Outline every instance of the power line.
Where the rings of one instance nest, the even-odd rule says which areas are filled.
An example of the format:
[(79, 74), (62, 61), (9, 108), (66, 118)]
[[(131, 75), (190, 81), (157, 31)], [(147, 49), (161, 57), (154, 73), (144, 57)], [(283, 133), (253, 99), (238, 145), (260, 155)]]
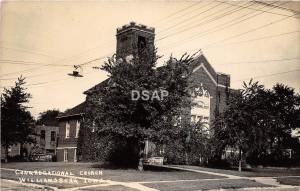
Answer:
[[(224, 13), (220, 15), (218, 15), (209, 20), (206, 20), (190, 27), (185, 28), (182, 30), (175, 32), (177, 33), (172, 33), (163, 37), (160, 38), (156, 41), (159, 41), (172, 36), (177, 35), (181, 33), (192, 29), (197, 28), (201, 26), (202, 28), (203, 24), (205, 24), (210, 23), (225, 17), (234, 13), (243, 9), (240, 8), (236, 8), (232, 10)], [(248, 5), (251, 6), (251, 5), (252, 4)]]
[[(6, 76), (8, 75), (21, 73), (31, 71), (37, 69), (39, 69), (43, 67), (51, 65), (54, 66), (66, 66), (71, 67), (75, 65), (56, 65), (50, 64), (46, 64), (44, 65), (39, 65), (41, 66), (31, 68), (16, 72), (7, 73), (5, 74), (1, 74), (1, 76)], [(106, 57), (107, 56), (103, 56), (89, 61), (87, 62), (81, 63), (83, 64), (79, 64), (76, 66), (84, 66), (90, 64), (94, 62), (102, 59)]]
[(51, 58), (55, 58), (52, 56), (48, 55), (44, 53), (39, 52), (31, 51), (24, 49), (17, 48), (13, 48), (5, 46), (0, 46), (1, 49), (13, 50), (14, 51), (27, 53), (31, 54), (38, 55)]
[[(1, 74), (1, 76), (4, 76), (26, 72), (34, 70), (39, 69), (44, 66), (65, 66), (69, 67), (74, 65), (69, 65), (51, 64), (44, 64), (44, 65), (27, 69), (16, 72), (7, 73), (5, 74)], [(43, 63), (33, 63), (25, 61), (5, 60), (0, 60), (0, 63), (6, 63), (13, 64), (32, 65), (39, 65)], [(23, 52), (40, 55), (51, 57), (51, 56), (41, 53), (30, 51), (24, 49), (20, 49), (2, 46), (0, 48)], [(170, 15), (165, 18), (166, 19), (171, 17), (198, 4), (200, 3), (198, 2), (181, 10), (177, 11)], [(98, 60), (104, 58), (102, 57), (95, 59), (82, 64), (79, 64), (79, 66), (83, 66), (91, 63)], [(59, 61), (67, 60), (69, 58), (66, 58)], [(2, 79), (4, 80), (13, 79), (11, 78), (5, 78), (7, 79)], [(32, 77), (39, 76), (41, 75), (36, 75)], [(87, 50), (90, 51), (91, 49)], [(55, 62), (56, 63), (60, 61)], [(83, 54), (78, 54), (81, 55)], [(72, 55), (71, 58), (73, 57)], [(164, 20), (163, 18), (162, 20)]]
[(30, 71), (42, 68), (44, 66), (37, 66), (39, 67), (34, 67), (27, 69), (16, 72), (12, 72), (3, 74), (1, 74), (1, 78), (3, 76), (7, 76), (8, 75), (21, 73)]
[[(47, 81), (35, 83), (27, 84), (26, 86), (26, 84), (23, 86), (27, 87), (39, 85), (47, 84), (56, 82), (68, 80), (73, 79), (69, 77), (64, 77), (66, 78), (59, 78), (61, 79)], [(14, 86), (1, 86), (0, 88), (5, 88), (12, 87)], [(92, 71), (87, 73), (88, 74), (92, 73), (93, 72), (95, 71), (93, 69)]]
[[(68, 67), (73, 65), (69, 65), (51, 64), (44, 64), (44, 65), (37, 67), (30, 68), (25, 70), (3, 74), (1, 74), (1, 76), (5, 76), (9, 75), (14, 74), (31, 71), (37, 69), (38, 69), (44, 66), (66, 66)], [(1, 60), (0, 63), (6, 63), (13, 64), (32, 65), (39, 65), (43, 63), (33, 63), (25, 61), (7, 60)], [(51, 56), (44, 54), (26, 50), (24, 49), (20, 49), (8, 47), (1, 46), (0, 48), (5, 49), (28, 53), (33, 54), (40, 55), (44, 56), (51, 57)], [(167, 19), (196, 5), (200, 3), (198, 2), (181, 10), (177, 11), (163, 19), (159, 20), (161, 21)], [(95, 59), (82, 64), (79, 64), (79, 66), (83, 66), (91, 63), (98, 60), (102, 59), (102, 57)], [(10, 80), (15, 78), (6, 78), (4, 79), (0, 79), (3, 80)], [(31, 76), (31, 77), (42, 76), (40, 75), (33, 75), (35, 76)], [(61, 61), (68, 59), (69, 58), (64, 58), (66, 59), (62, 59)], [(87, 50), (90, 51), (91, 49)], [(81, 55), (83, 54), (78, 54)]]
[[(181, 18), (182, 18), (182, 17), (195, 11), (198, 10), (202, 9), (215, 2), (213, 1), (212, 1), (207, 4), (203, 6), (197, 8), (197, 9), (190, 11), (189, 12), (178, 16), (172, 19), (173, 20), (177, 21), (176, 20)], [(168, 26), (165, 30), (164, 28), (157, 33), (158, 34), (162, 32), (163, 31), (167, 30)]]
[(278, 37), (281, 36), (288, 35), (296, 33), (299, 33), (300, 31), (292, 31), (290, 32), (277, 34), (275, 35), (266, 36), (258, 38), (251, 39), (247, 40), (241, 41), (230, 43), (223, 44), (209, 47), (210, 48), (217, 47), (221, 47), (230, 45), (239, 44), (250, 42), (261, 40), (265, 39)]
[[(51, 71), (52, 72), (47, 72), (35, 75), (28, 76), (25, 78), (30, 79), (37, 77), (42, 76), (43, 76), (47, 74), (57, 73), (56, 72), (62, 71), (60, 68), (59, 70)], [(98, 60), (102, 59), (106, 57), (103, 57), (99, 58), (86, 62), (80, 65), (84, 65), (94, 63), (96, 61), (100, 61)], [(0, 79), (2, 81), (13, 80), (18, 78), (16, 77), (14, 78), (4, 78)]]
[[(207, 12), (221, 5), (221, 3), (217, 4), (216, 6), (210, 7), (210, 8), (203, 11), (197, 14), (187, 18), (182, 21), (179, 22), (163, 30), (156, 34), (159, 34), (163, 32), (165, 32), (175, 27), (176, 27), (181, 24), (192, 19), (196, 18), (202, 14)], [(201, 6), (201, 9), (205, 7), (207, 6), (203, 6), (202, 8)], [(230, 7), (228, 7), (223, 10), (226, 10), (228, 8)], [(207, 18), (205, 17), (201, 19)], [(209, 5), (211, 4), (206, 4)], [(214, 14), (213, 12), (212, 14)], [(211, 16), (210, 14), (209, 16)]]
[(274, 21), (258, 27), (244, 32), (240, 33), (236, 35), (231, 36), (227, 38), (223, 39), (222, 40), (211, 43), (205, 46), (205, 48), (210, 47), (212, 45), (217, 44), (221, 42), (227, 41), (234, 38), (242, 36), (251, 32), (253, 32), (261, 29), (274, 24), (278, 23), (290, 18), (291, 17), (295, 15), (290, 15), (292, 16), (288, 16), (284, 18)]
[[(201, 38), (204, 36), (213, 34), (214, 33), (218, 32), (233, 26), (238, 24), (249, 19), (251, 19), (264, 13), (262, 12), (249, 17), (246, 17), (246, 16), (250, 15), (255, 12), (253, 12), (253, 11), (241, 16), (240, 15), (237, 19), (235, 18), (230, 20), (222, 24), (204, 31), (198, 35), (194, 35), (190, 37), (186, 40), (182, 42), (178, 42), (172, 43), (168, 46), (166, 47), (173, 47), (170, 45), (178, 44), (182, 45), (183, 44), (196, 39)], [(245, 17), (247, 18), (240, 20), (240, 19), (244, 17)], [(275, 8), (271, 8), (269, 10), (273, 9)], [(284, 3), (281, 4), (285, 4), (285, 1)], [(263, 6), (262, 10), (264, 8)], [(235, 21), (237, 22), (234, 22)], [(230, 25), (227, 25), (228, 24)], [(217, 30), (214, 30), (215, 29)]]
[(291, 70), (282, 72), (274, 73), (265, 75), (255, 76), (248, 78), (241, 79), (233, 81), (234, 82), (238, 82), (246, 80), (253, 78), (253, 79), (256, 78), (263, 78), (273, 76), (280, 75), (288, 73), (296, 72), (300, 71), (300, 69), (294, 69), (296, 70)]
[(159, 23), (163, 22), (168, 19), (180, 13), (185, 11), (186, 10), (190, 9), (190, 8), (194, 7), (194, 6), (199, 4), (199, 2), (197, 2), (193, 4), (182, 9), (178, 11), (176, 11), (172, 13), (164, 18), (163, 18), (159, 20), (155, 22), (157, 23)]
[(231, 62), (222, 64), (218, 64), (218, 66), (223, 65), (232, 65), (236, 64), (249, 63), (258, 63), (273, 62), (284, 61), (295, 60), (299, 60), (300, 58), (300, 57), (296, 57), (294, 58), (290, 58), (274, 59), (259, 60), (253, 61), (247, 61)]
[[(289, 15), (279, 13), (277, 13), (266, 11), (261, 10), (249, 7), (243, 7), (245, 8), (258, 11), (271, 14), (283, 16), (291, 16)], [(244, 6), (234, 4), (227, 2), (217, 0), (215, 1), (230, 5), (238, 7), (242, 7)], [(271, 7), (274, 8), (276, 7), (272, 4), (268, 4), (273, 6)], [(294, 17), (296, 19), (300, 19), (295, 17)]]
[[(72, 78), (68, 77), (67, 78), (63, 78), (56, 80), (42, 82), (34, 83), (26, 85), (25, 86), (25, 87), (32, 86), (41, 85), (55, 82), (67, 80)], [(104, 58), (106, 57), (104, 55), (103, 57), (97, 58), (87, 62), (85, 62), (79, 65), (82, 66), (87, 65)], [(40, 74), (33, 76), (25, 77), (28, 78), (32, 78), (34, 77), (43, 75), (56, 72), (57, 71), (52, 71), (47, 73), (41, 74)], [(4, 86), (0, 87), (1, 88), (13, 87), (11, 86)], [(0, 79), (1, 80), (7, 80), (5, 79)], [(92, 73), (90, 72), (86, 74)], [(60, 69), (59, 71), (61, 71)]]
[[(17, 74), (21, 72), (27, 72), (33, 70), (38, 69), (45, 66), (62, 66), (71, 67), (75, 65), (59, 64), (48, 64), (36, 62), (25, 61), (7, 60), (0, 60), (0, 63), (5, 63), (13, 64), (26, 63), (21, 65), (38, 65), (42, 64), (42, 66), (28, 69), (16, 72), (9, 73), (5, 74), (1, 74), (0, 76), (4, 76), (13, 74)], [(88, 49), (90, 50), (85, 51), (82, 53), (75, 55), (70, 56), (72, 57), (64, 58), (59, 60), (54, 62), (54, 63), (58, 63), (72, 58), (76, 58), (83, 54), (92, 50), (93, 49)], [(10, 48), (10, 49), (19, 50), (19, 49), (14, 48)], [(27, 51), (25, 52), (30, 52), (34, 53), (31, 51)], [(103, 45), (108, 43), (109, 42), (103, 44)], [(1, 47), (4, 48), (8, 48), (6, 47)], [(99, 47), (98, 45), (97, 47)], [(85, 65), (84, 63), (83, 65)]]
[(0, 63), (3, 63), (15, 65), (32, 65), (47, 66), (60, 66), (67, 67), (65, 66), (69, 67), (73, 65), (57, 64), (48, 64), (37, 62), (26, 61), (20, 60), (14, 60), (0, 59)]
[(290, 11), (297, 14), (300, 14), (300, 12), (298, 11), (283, 7), (277, 5), (273, 5), (265, 2), (259, 1), (254, 0), (255, 3), (262, 4), (266, 6), (269, 6), (280, 9)]
[(10, 80), (15, 80), (17, 78), (2, 78), (1, 80), (0, 78), (1, 81)]
[[(188, 28), (189, 24), (185, 24), (187, 25), (184, 25), (178, 29), (181, 29), (182, 27), (182, 30), (185, 30), (187, 26)], [(214, 20), (218, 20), (220, 18), (218, 17), (215, 19), (214, 19), (207, 23), (204, 24), (207, 24), (213, 22)], [(197, 28), (199, 26), (195, 26), (197, 27), (194, 27), (190, 29), (189, 30), (193, 29), (193, 28)], [(228, 7), (222, 10), (222, 11), (227, 9), (231, 7)], [(234, 13), (235, 12), (237, 11), (234, 11), (238, 9), (233, 9)], [(221, 3), (217, 5), (223, 5)], [(245, 4), (246, 5), (248, 2), (245, 3)], [(221, 11), (217, 11), (218, 13)], [(241, 8), (240, 10), (242, 10)], [(227, 16), (226, 14), (225, 16)], [(205, 16), (204, 18), (206, 18)]]
[[(29, 84), (26, 85), (26, 84), (23, 86), (28, 87), (38, 85), (46, 84), (60, 81), (69, 80), (66, 78), (61, 78), (61, 79), (49, 81), (42, 82)], [(10, 88), (15, 86), (1, 86), (0, 88)]]
[[(45, 65), (38, 67), (36, 67), (20, 71), (17, 72), (13, 72), (0, 75), (3, 76), (20, 73), (23, 72), (27, 72), (33, 70), (38, 69), (44, 66), (66, 66), (68, 67), (73, 65), (69, 65), (51, 64), (45, 64)], [(44, 54), (34, 52), (21, 49), (12, 48), (8, 47), (0, 47), (2, 48), (9, 49), (17, 51), (27, 52), (28, 53), (44, 55), (45, 56), (49, 56)], [(198, 2), (188, 7), (174, 13), (165, 18), (166, 19), (173, 16), (173, 15), (177, 15), (177, 14), (194, 6), (200, 3), (198, 3)], [(22, 65), (38, 65), (41, 63), (27, 63), (25, 60)], [(80, 64), (79, 65), (79, 66), (83, 66), (88, 64), (92, 62), (101, 59), (99, 58), (94, 60), (93, 60), (86, 63)], [(11, 61), (10, 63), (7, 59), (6, 62), (6, 63), (15, 64), (19, 64), (22, 62), (15, 61), (17, 62)], [(66, 60), (69, 58), (64, 58), (66, 59), (62, 59), (61, 61)], [(36, 75), (34, 76), (38, 76), (40, 75)], [(91, 49), (87, 50), (90, 51)], [(72, 55), (71, 59), (73, 57)], [(81, 55), (83, 54), (78, 54)], [(4, 61), (3, 59), (3, 61), (2, 64)]]
[[(89, 61), (87, 64), (91, 62), (93, 61)], [(81, 65), (81, 64), (80, 63), (80, 65)], [(84, 65), (84, 64), (83, 63), (83, 65)]]
[[(275, 73), (264, 75), (255, 76), (247, 78), (236, 80), (232, 82), (238, 82), (246, 80), (253, 78), (253, 79), (258, 78), (263, 78), (273, 76), (280, 75), (288, 73), (296, 72), (300, 71), (300, 69), (294, 69), (296, 70), (292, 70), (281, 72)], [(43, 85), (44, 84), (51, 83), (59, 81), (61, 81), (66, 80), (71, 78), (64, 78), (62, 79), (50, 81), (48, 81), (37, 83), (36, 83), (25, 85), (26, 87), (29, 86)], [(5, 86), (7, 87), (1, 86), (3, 87), (0, 87), (1, 88), (14, 87), (12, 86)]]

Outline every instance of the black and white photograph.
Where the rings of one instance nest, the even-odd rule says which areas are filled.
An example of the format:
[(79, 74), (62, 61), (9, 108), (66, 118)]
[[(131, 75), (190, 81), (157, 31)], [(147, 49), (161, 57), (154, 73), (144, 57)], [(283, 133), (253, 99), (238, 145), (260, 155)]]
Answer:
[(272, 0), (106, 0), (44, 0), (0, 0), (0, 48), (1, 140), (0, 191), (210, 191), (300, 191), (300, 1)]

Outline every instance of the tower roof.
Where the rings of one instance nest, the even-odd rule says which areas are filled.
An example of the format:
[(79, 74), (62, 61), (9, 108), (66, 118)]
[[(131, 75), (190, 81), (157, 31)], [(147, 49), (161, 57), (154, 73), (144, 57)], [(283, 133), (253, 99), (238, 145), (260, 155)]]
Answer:
[(130, 22), (130, 24), (125, 25), (121, 26), (123, 27), (117, 28), (117, 35), (118, 35), (127, 31), (132, 30), (138, 30), (150, 33), (154, 33), (153, 34), (155, 33), (155, 28), (151, 27), (147, 27), (146, 25), (138, 24), (138, 25), (134, 22)]

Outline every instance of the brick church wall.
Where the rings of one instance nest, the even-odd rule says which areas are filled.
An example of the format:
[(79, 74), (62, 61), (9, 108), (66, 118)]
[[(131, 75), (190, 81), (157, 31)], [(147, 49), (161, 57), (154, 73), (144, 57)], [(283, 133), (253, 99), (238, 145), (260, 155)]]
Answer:
[(198, 87), (202, 84), (204, 88), (208, 91), (211, 97), (210, 104), (210, 122), (214, 121), (215, 116), (215, 112), (217, 108), (221, 113), (226, 107), (226, 88), (221, 86), (217, 86), (213, 81), (211, 78), (204, 69), (202, 66), (201, 68), (196, 71), (191, 75), (190, 82), (190, 87)]

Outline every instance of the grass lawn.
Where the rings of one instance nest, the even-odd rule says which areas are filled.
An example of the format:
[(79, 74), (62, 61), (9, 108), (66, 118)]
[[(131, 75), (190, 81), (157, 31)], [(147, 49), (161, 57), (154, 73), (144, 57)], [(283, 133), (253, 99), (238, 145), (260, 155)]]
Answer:
[(173, 166), (185, 168), (189, 169), (200, 170), (211, 172), (221, 173), (226, 174), (244, 177), (271, 177), (290, 176), (300, 176), (300, 169), (295, 170), (289, 169), (268, 169), (264, 168), (260, 169), (260, 168), (247, 169), (243, 169), (243, 171), (241, 172), (236, 171), (238, 170), (227, 170), (221, 169), (207, 168), (196, 166), (175, 165), (174, 165)]
[(225, 179), (223, 180), (211, 180), (207, 181), (187, 182), (178, 182), (158, 183), (147, 183), (142, 185), (146, 185), (145, 186), (161, 190), (162, 191), (173, 191), (192, 190), (202, 190), (217, 189), (224, 188), (222, 189), (235, 188), (258, 187), (270, 187), (269, 185), (265, 185), (251, 180), (241, 179)]
[[(60, 188), (68, 188), (75, 187), (92, 185), (96, 184), (96, 183), (87, 182), (85, 180), (77, 179), (76, 178), (76, 182), (50, 182), (49, 181), (50, 178), (53, 181), (54, 179), (58, 180), (63, 177), (56, 176), (36, 175), (16, 175), (15, 172), (11, 171), (2, 170), (1, 173), (1, 178), (5, 179), (21, 181), (20, 180), (19, 178), (23, 179), (25, 183), (31, 183), (45, 185)], [(68, 178), (64, 178), (64, 180), (71, 180)], [(49, 180), (46, 182), (45, 179)], [(101, 183), (97, 183), (98, 184), (100, 184)]]
[(296, 186), (300, 186), (300, 177), (280, 177), (282, 178), (277, 178), (277, 181), (281, 183), (279, 184), (283, 184)]
[[(129, 168), (120, 168), (105, 166), (99, 163), (74, 163), (52, 162), (13, 162), (9, 163), (2, 163), (1, 168), (17, 169), (31, 171), (37, 170), (46, 171), (55, 171), (72, 173), (75, 176), (83, 178), (89, 178), (101, 181), (109, 180), (119, 182), (140, 182), (142, 185), (164, 191), (195, 190), (201, 190), (225, 188), (265, 187), (269, 187), (269, 185), (262, 184), (245, 178), (237, 179), (227, 179), (223, 176), (212, 175), (204, 173), (200, 173), (154, 166), (145, 166), (145, 171), (141, 172), (135, 169)], [(225, 170), (199, 167), (197, 166), (177, 166), (192, 169), (234, 175), (244, 177), (263, 177), (267, 176), (272, 177), (281, 177), (277, 180), (283, 184), (294, 185), (299, 185), (300, 179), (299, 177), (283, 177), (286, 176), (300, 176), (300, 171), (297, 170), (252, 169), (252, 171), (247, 171), (239, 172), (232, 170)], [(12, 171), (1, 169), (1, 179), (8, 179), (19, 180), (19, 178), (41, 178), (66, 178), (53, 175), (24, 175), (16, 174), (16, 171)], [(40, 184), (61, 188), (65, 188), (95, 185), (101, 184), (101, 182), (92, 182), (80, 179), (76, 179), (78, 180), (76, 184), (72, 183), (42, 182), (41, 183), (35, 182), (31, 183)], [(136, 191), (135, 189), (126, 187), (117, 183), (117, 185), (112, 185), (100, 187), (101, 186), (80, 189), (86, 191), (92, 191), (96, 190), (105, 191), (111, 191), (116, 190), (121, 191), (125, 190)], [(94, 175), (85, 175), (81, 172), (92, 172), (102, 172), (102, 174)], [(161, 181), (168, 181), (166, 182), (159, 182)]]
[(2, 190), (13, 191), (46, 191), (44, 190), (42, 189), (44, 188), (34, 188), (27, 186), (29, 187), (22, 185), (18, 185), (16, 184), (12, 186), (12, 184), (6, 181), (0, 180), (1, 182), (1, 187), (0, 187)]
[[(102, 164), (90, 163), (73, 163), (51, 162), (12, 162), (10, 163), (2, 163), (2, 168), (6, 168), (28, 170), (32, 171), (36, 170), (51, 171), (59, 171), (72, 172), (74, 176), (85, 177), (94, 179), (113, 180), (111, 181), (128, 182), (153, 181), (187, 180), (202, 179), (216, 179), (223, 178), (225, 177), (212, 175), (202, 173), (190, 172), (186, 171), (169, 169), (165, 168), (147, 169), (146, 167), (145, 171), (141, 172), (135, 169), (131, 169), (113, 168), (100, 165)], [(36, 175), (17, 175), (15, 171), (1, 170), (1, 178), (8, 179), (19, 180), (19, 178), (34, 178), (32, 179), (40, 178), (51, 177), (50, 176)], [(91, 182), (87, 182), (83, 180), (77, 180), (79, 184), (67, 183), (59, 183), (43, 182), (39, 184), (43, 184), (60, 188), (65, 188), (83, 186), (91, 185), (96, 184), (101, 184), (98, 182), (95, 183)], [(81, 175), (80, 172), (85, 171), (98, 171), (102, 171), (102, 175)], [(51, 176), (52, 178), (60, 178), (62, 177)]]
[(126, 186), (117, 185), (112, 185), (114, 186), (97, 187), (89, 188), (85, 188), (79, 190), (81, 191), (139, 191), (139, 190), (131, 188), (125, 187)]

